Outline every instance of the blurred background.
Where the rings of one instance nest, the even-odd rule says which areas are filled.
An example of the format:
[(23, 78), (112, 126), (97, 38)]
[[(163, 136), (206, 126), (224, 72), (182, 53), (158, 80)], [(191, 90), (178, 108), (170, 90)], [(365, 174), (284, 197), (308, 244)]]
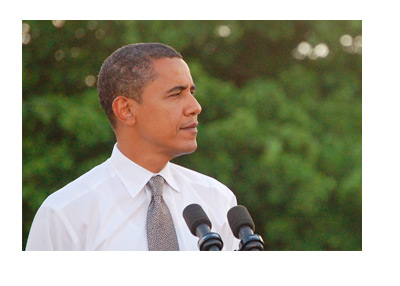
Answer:
[(115, 140), (111, 127), (98, 102), (96, 87), (97, 75), (102, 63), (114, 50), (129, 43), (146, 42), (160, 42), (170, 45), (180, 52), (190, 67), (196, 87), (196, 95), (203, 109), (199, 117), (198, 150), (193, 154), (177, 158), (173, 162), (214, 177), (229, 187), (237, 195), (238, 203), (247, 206), (256, 224), (256, 232), (264, 238), (267, 250), (362, 250), (362, 73), (362, 21), (71, 21), (55, 20), (51, 21), (22, 21), (23, 129), (23, 199), (22, 248), (24, 249), (31, 224), (36, 211), (47, 196), (102, 162), (110, 156)]

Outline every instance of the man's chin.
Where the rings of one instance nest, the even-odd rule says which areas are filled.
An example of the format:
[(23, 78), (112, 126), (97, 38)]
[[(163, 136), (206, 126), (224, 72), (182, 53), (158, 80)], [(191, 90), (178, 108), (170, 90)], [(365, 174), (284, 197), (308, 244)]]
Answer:
[(195, 152), (197, 149), (197, 142), (194, 142), (194, 144), (190, 146), (185, 146), (187, 147), (183, 148), (174, 154), (174, 158), (184, 155), (190, 154)]

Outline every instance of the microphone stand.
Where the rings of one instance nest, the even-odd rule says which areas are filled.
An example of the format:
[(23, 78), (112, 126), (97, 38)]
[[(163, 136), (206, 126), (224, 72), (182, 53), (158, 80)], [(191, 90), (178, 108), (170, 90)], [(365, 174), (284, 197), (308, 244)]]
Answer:
[(263, 251), (265, 246), (265, 245), (261, 236), (252, 233), (251, 229), (244, 227), (242, 227), (239, 231), (239, 236), (241, 239), (239, 246), (239, 251)]
[(210, 231), (207, 225), (203, 224), (203, 225), (198, 226), (196, 232), (197, 236), (200, 237), (198, 244), (200, 251), (220, 251), (223, 247), (223, 243), (221, 237), (217, 233), (211, 232)]

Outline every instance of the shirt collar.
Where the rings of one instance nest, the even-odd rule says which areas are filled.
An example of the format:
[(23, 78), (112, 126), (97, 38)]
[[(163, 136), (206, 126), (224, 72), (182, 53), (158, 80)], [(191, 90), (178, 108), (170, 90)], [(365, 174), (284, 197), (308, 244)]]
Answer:
[(125, 185), (132, 198), (136, 196), (145, 186), (152, 176), (161, 175), (172, 189), (179, 192), (177, 185), (171, 172), (171, 164), (169, 161), (166, 165), (159, 173), (154, 173), (140, 166), (125, 156), (118, 148), (116, 143), (113, 149), (112, 154), (109, 160), (111, 166), (124, 185)]

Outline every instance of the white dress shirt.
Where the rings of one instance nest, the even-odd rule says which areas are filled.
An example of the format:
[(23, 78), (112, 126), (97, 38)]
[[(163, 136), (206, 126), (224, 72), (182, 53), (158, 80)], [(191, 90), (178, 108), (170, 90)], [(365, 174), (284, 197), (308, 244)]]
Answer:
[[(29, 235), (26, 250), (148, 250), (146, 228), (147, 209), (151, 198), (150, 190), (146, 186), (147, 182), (155, 174), (141, 167), (123, 155), (115, 144), (111, 157), (106, 161), (51, 195), (43, 202), (34, 219)], [(212, 231), (220, 234), (224, 244), (223, 250), (238, 250), (239, 239), (234, 238), (227, 221), (227, 213), (229, 209), (237, 204), (234, 194), (225, 186), (212, 178), (169, 162), (159, 174), (165, 179), (163, 194), (164, 199), (170, 210), (177, 234), (180, 250), (199, 250), (197, 244), (198, 238), (192, 235), (183, 218), (182, 213), (186, 206), (193, 203), (200, 204), (212, 222)]]

